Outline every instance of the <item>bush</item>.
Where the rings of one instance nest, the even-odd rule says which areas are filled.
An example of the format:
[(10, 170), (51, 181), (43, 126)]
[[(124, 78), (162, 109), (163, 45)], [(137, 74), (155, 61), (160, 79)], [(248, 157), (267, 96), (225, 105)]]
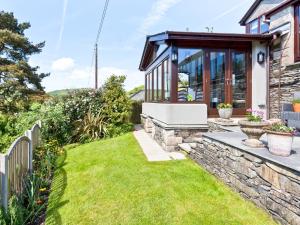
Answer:
[(126, 93), (125, 89), (123, 88), (124, 82), (126, 78), (125, 76), (118, 76), (112, 75), (105, 83), (103, 89), (103, 94), (102, 98), (103, 102), (102, 109), (101, 109), (103, 113), (109, 120), (110, 124), (117, 126), (120, 125), (125, 124), (129, 122), (130, 110), (131, 109), (130, 100)]
[(131, 122), (134, 124), (139, 124), (141, 123), (141, 119), (140, 115), (142, 114), (142, 103), (144, 102), (140, 101), (133, 101), (132, 104), (131, 118)]
[(106, 118), (100, 113), (94, 115), (90, 110), (85, 117), (81, 120), (76, 121), (75, 125), (76, 127), (73, 138), (74, 141), (80, 142), (82, 143), (87, 142), (92, 140), (96, 140), (107, 136), (108, 132), (107, 126), (108, 126), (107, 122), (107, 118)]
[(69, 118), (71, 122), (74, 122), (78, 120), (83, 119), (86, 114), (90, 111), (94, 114), (97, 114), (101, 108), (102, 104), (102, 91), (101, 89), (97, 90), (87, 89), (80, 89), (82, 90), (77, 90), (61, 98), (56, 99), (57, 101), (65, 103), (64, 104), (64, 111), (65, 115)]

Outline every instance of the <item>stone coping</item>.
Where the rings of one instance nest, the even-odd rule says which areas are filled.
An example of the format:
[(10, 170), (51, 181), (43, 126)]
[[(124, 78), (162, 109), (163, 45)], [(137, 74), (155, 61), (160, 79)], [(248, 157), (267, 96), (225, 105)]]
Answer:
[(192, 130), (208, 130), (209, 128), (210, 127), (206, 124), (199, 124), (201, 125), (196, 124), (192, 125), (188, 124), (187, 125), (183, 124), (175, 124), (169, 125), (158, 120), (154, 119), (152, 119), (152, 122), (157, 125), (165, 129), (166, 130), (175, 130), (180, 129), (185, 130), (183, 129)]
[[(288, 157), (283, 157), (274, 155), (269, 152), (267, 148), (251, 148), (246, 146), (242, 144), (242, 140), (246, 139), (246, 135), (240, 132), (220, 132), (216, 133), (209, 133), (203, 134), (203, 137), (212, 140), (219, 142), (225, 145), (229, 145), (230, 146), (238, 149), (241, 151), (246, 152), (252, 155), (284, 167), (288, 169), (293, 170), (300, 173), (300, 139), (294, 140), (294, 144), (292, 154)], [(266, 140), (264, 139), (264, 143), (266, 144)]]

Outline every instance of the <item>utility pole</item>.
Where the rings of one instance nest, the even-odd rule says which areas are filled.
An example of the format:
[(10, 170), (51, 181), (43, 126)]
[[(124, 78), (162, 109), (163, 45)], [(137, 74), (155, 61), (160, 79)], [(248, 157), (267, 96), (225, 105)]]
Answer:
[(97, 91), (98, 87), (98, 45), (96, 42), (95, 47), (95, 88)]

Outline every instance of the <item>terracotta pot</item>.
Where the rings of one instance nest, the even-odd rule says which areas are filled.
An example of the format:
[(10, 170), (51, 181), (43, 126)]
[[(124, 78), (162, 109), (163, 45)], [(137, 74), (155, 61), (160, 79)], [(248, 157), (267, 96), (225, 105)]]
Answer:
[(243, 141), (243, 145), (244, 144), (249, 147), (255, 148), (259, 148), (264, 147), (263, 143), (259, 140), (261, 137), (265, 132), (264, 128), (270, 125), (268, 124), (270, 123), (262, 121), (260, 122), (254, 122), (246, 120), (241, 120), (240, 119), (239, 124), (241, 128), (241, 131), (247, 135), (248, 139)]
[(294, 103), (293, 106), (294, 112), (300, 112), (300, 103)]
[(269, 131), (265, 131), (267, 132), (268, 146), (269, 150), (272, 154), (280, 156), (284, 156), (286, 157), (290, 155), (291, 153), (293, 141), (293, 135), (288, 133), (284, 133)]
[(231, 108), (220, 108), (222, 109), (218, 109), (218, 111), (220, 118), (225, 119), (230, 119), (232, 115), (233, 111), (233, 109)]

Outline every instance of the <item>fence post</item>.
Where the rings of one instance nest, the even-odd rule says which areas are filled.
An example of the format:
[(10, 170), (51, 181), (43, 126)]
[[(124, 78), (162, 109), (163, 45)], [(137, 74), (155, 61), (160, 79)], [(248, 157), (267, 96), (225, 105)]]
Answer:
[(32, 137), (32, 132), (31, 130), (27, 130), (25, 133), (25, 137), (26, 135), (29, 139), (30, 140), (29, 143), (28, 159), (29, 171), (30, 175), (32, 172), (32, 168), (33, 152)]
[(1, 188), (2, 206), (3, 206), (5, 210), (7, 210), (8, 204), (8, 156), (3, 154), (1, 154), (0, 157), (0, 161), (1, 179)]

